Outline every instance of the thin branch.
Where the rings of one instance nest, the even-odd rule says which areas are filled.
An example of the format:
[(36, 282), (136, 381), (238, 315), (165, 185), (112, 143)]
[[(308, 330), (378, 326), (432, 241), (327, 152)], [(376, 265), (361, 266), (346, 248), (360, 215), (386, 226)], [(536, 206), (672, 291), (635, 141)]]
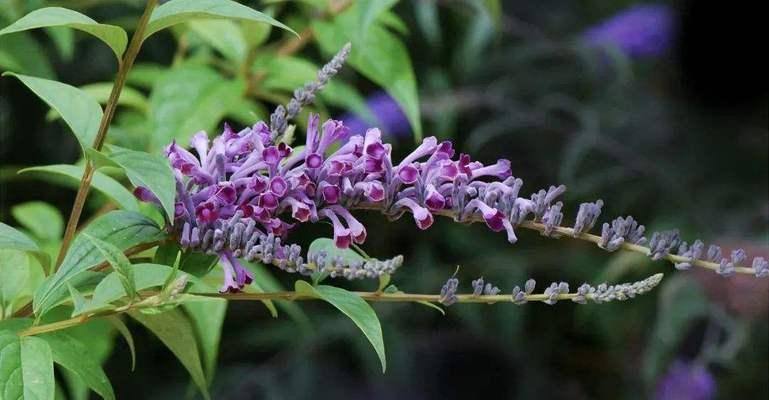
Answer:
[[(601, 237), (587, 233), (583, 233), (575, 234), (575, 231), (571, 228), (559, 226), (552, 229), (553, 233), (563, 237), (591, 242), (597, 244), (601, 243)], [(667, 254), (663, 258), (673, 263), (688, 263), (694, 266), (705, 268), (715, 271), (719, 270), (720, 264), (699, 259), (693, 260), (687, 257), (671, 254)], [(624, 242), (620, 248), (624, 250), (640, 253), (648, 256), (651, 250), (645, 246)], [(543, 233), (547, 228), (544, 224), (532, 221), (524, 221), (518, 226), (523, 228)], [(754, 275), (755, 272), (753, 268), (741, 266), (735, 266), (735, 272), (737, 273)], [(435, 210), (432, 214), (452, 218), (455, 218), (451, 210)], [(362, 204), (355, 207), (357, 209), (382, 211), (377, 205), (370, 205)], [(473, 215), (467, 218), (469, 222), (484, 222), (483, 218), (478, 215)]]
[[(124, 86), (128, 73), (134, 62), (142, 43), (145, 29), (152, 13), (157, 4), (158, 0), (148, 0), (143, 14), (133, 35), (130, 43), (122, 61), (120, 61), (118, 73), (103, 114), (97, 134), (92, 147), (98, 151), (102, 148), (117, 106), (118, 100)], [(75, 201), (66, 226), (65, 232), (53, 272), (59, 268), (70, 246), (75, 234), (82, 211), (87, 197), (95, 170), (90, 160), (86, 160), (85, 170), (79, 186)]]
[[(19, 332), (19, 336), (31, 336), (61, 330), (80, 325), (95, 319), (121, 314), (141, 308), (160, 307), (164, 305), (151, 301), (153, 297), (149, 297), (143, 302), (123, 306), (115, 309), (76, 317), (52, 323), (33, 326)], [(279, 292), (253, 293), (188, 293), (197, 296), (243, 301), (284, 300), (291, 301), (309, 301), (321, 299), (292, 291), (283, 291)], [(369, 302), (421, 302), (440, 303), (441, 295), (404, 293), (364, 292), (352, 292)], [(515, 303), (512, 295), (485, 295), (461, 294), (456, 296), (458, 303), (484, 303), (488, 304), (501, 303)], [(537, 301), (542, 302), (553, 299), (555, 297), (544, 294), (527, 294), (524, 299), (530, 302)], [(557, 294), (557, 300), (571, 300), (577, 297), (577, 293)], [(158, 295), (158, 291), (144, 291), (142, 295)]]

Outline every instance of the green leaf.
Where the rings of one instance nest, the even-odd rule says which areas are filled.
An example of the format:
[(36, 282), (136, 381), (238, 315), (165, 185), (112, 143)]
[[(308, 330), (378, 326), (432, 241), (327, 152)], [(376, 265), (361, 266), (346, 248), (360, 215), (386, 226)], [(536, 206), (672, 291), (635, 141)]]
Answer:
[(36, 337), (20, 337), (10, 331), (0, 331), (0, 399), (17, 399), (53, 400), (55, 384), (52, 355), (51, 350), (45, 341)]
[(223, 299), (210, 299), (210, 300), (186, 303), (183, 306), (186, 311), (195, 330), (203, 361), (203, 365), (206, 375), (208, 384), (211, 383), (215, 375), (216, 366), (222, 329), (227, 307), (227, 301)]
[(160, 245), (157, 249), (153, 257), (153, 263), (171, 267), (175, 266), (177, 261), (180, 250), (180, 246), (177, 242), (173, 241), (169, 241)]
[(11, 209), (11, 213), (16, 220), (36, 237), (46, 240), (55, 240), (61, 237), (64, 227), (64, 221), (58, 209), (47, 203), (40, 201), (33, 201), (16, 205)]
[(386, 370), (386, 362), (384, 345), (381, 326), (377, 316), (375, 312), (371, 306), (359, 296), (344, 289), (332, 286), (323, 285), (314, 287), (302, 280), (295, 281), (295, 292), (321, 299), (331, 304), (351, 319), (363, 333), (372, 345), (378, 356), (380, 361), (383, 374)]
[[(114, 302), (128, 296), (117, 272), (112, 272), (103, 279), (99, 283), (94, 290), (91, 300), (82, 311), (82, 313), (91, 312), (102, 309)], [(154, 287), (158, 287), (162, 286), (173, 269), (165, 265), (151, 264), (135, 264), (131, 265), (135, 279), (135, 289), (139, 291)]]
[(244, 61), (247, 50), (247, 44), (242, 31), (240, 25), (233, 21), (229, 20), (193, 20), (188, 23), (189, 28), (204, 41), (218, 51), (228, 59), (233, 62), (240, 63)]
[(342, 261), (347, 265), (357, 262), (364, 262), (367, 260), (362, 256), (351, 248), (343, 249), (336, 247), (333, 239), (327, 238), (318, 238), (311, 243), (308, 249), (308, 258), (312, 258), (314, 254), (316, 254), (321, 251), (326, 253), (327, 259), (341, 257)]
[[(311, 62), (303, 58), (288, 56), (276, 56), (271, 54), (256, 58), (251, 69), (255, 72), (262, 72), (266, 74), (260, 86), (266, 89), (275, 89), (284, 90), (292, 93), (295, 89), (316, 78), (318, 67)], [(326, 103), (340, 107), (359, 115), (371, 123), (377, 120), (367, 106), (366, 101), (355, 87), (337, 79), (332, 79), (323, 89), (320, 93), (320, 98)]]
[[(445, 316), (445, 311), (439, 306), (433, 303), (426, 301), (418, 301), (415, 303), (420, 304), (433, 309)], [(396, 293), (405, 293), (399, 290), (395, 285), (390, 285), (383, 289), (384, 294), (385, 293), (391, 294)], [(381, 280), (380, 282), (380, 288), (381, 286)]]
[(377, 291), (379, 292), (383, 291), (387, 287), (390, 282), (391, 278), (390, 274), (383, 274), (379, 276), (378, 283), (378, 287)]
[[(254, 277), (254, 282), (258, 282), (261, 288), (268, 292), (274, 292), (285, 291), (285, 288), (265, 266), (261, 264), (250, 262), (241, 262), (245, 267), (251, 271)], [(306, 314), (296, 302), (280, 300), (272, 301), (285, 312), (298, 326), (299, 330), (307, 332), (311, 330), (311, 324), (309, 319)]]
[(358, 37), (355, 15), (348, 11), (337, 17), (334, 22), (316, 21), (313, 25), (319, 45), (325, 53), (332, 54), (336, 52), (348, 41), (353, 44), (349, 60), (350, 65), (366, 77), (385, 89), (399, 104), (409, 120), (417, 140), (422, 139), (422, 133), (416, 80), (408, 51), (398, 37), (383, 27), (376, 24), (370, 27), (365, 37)]
[(92, 145), (95, 139), (103, 113), (101, 107), (94, 98), (77, 88), (60, 82), (7, 72), (3, 74), (15, 77), (23, 83), (39, 97), (60, 114), (65, 122), (70, 128), (79, 142), (83, 151)]
[(23, 372), (21, 370), (21, 347), (19, 337), (14, 333), (6, 331), (0, 331), (0, 395), (4, 399), (20, 399), (24, 398)]
[(219, 257), (216, 255), (210, 255), (200, 252), (190, 250), (182, 252), (180, 259), (180, 270), (184, 271), (196, 277), (202, 277), (208, 274), (214, 266), (218, 263)]
[(67, 27), (80, 30), (88, 33), (98, 38), (108, 45), (113, 51), (119, 61), (127, 45), (127, 34), (122, 28), (111, 25), (100, 24), (87, 16), (72, 10), (58, 7), (48, 7), (33, 11), (0, 31), (0, 36), (10, 33), (45, 27)]
[(174, 139), (182, 145), (186, 146), (193, 135), (200, 130), (211, 131), (233, 107), (242, 102), (245, 84), (242, 80), (228, 81), (209, 67), (196, 65), (183, 65), (170, 70), (154, 84), (150, 98), (150, 131), (154, 133), (150, 138), (149, 151), (156, 151), (166, 146)]
[(30, 35), (25, 32), (1, 38), (0, 41), (0, 69), (10, 71), (28, 74), (45, 78), (54, 78), (55, 76), (47, 55), (35, 39)]
[(168, 69), (166, 66), (158, 64), (148, 63), (139, 63), (137, 62), (128, 73), (127, 79), (127, 83), (144, 89), (151, 89), (155, 82), (165, 75)]
[(50, 27), (45, 29), (46, 33), (51, 39), (63, 61), (67, 63), (71, 62), (74, 55), (74, 50), (75, 42), (74, 33), (72, 30), (65, 27)]
[(65, 287), (67, 281), (103, 261), (104, 257), (93, 244), (84, 234), (97, 238), (112, 244), (122, 251), (143, 243), (160, 240), (164, 235), (158, 226), (151, 220), (140, 214), (133, 212), (119, 210), (100, 216), (91, 223), (76, 237), (56, 274), (48, 278), (35, 293), (34, 302), (34, 310), (37, 315), (41, 315), (58, 301), (54, 294), (61, 288)]
[[(260, 283), (255, 280), (243, 290), (248, 293), (265, 293), (265, 290)], [(265, 306), (268, 310), (273, 318), (278, 318), (278, 312), (272, 300), (267, 299), (261, 301)]]
[(136, 312), (128, 313), (135, 319), (153, 333), (169, 348), (191, 375), (193, 381), (198, 387), (204, 398), (209, 399), (206, 379), (202, 369), (199, 351), (193, 332), (193, 327), (189, 319), (178, 309), (173, 309), (159, 314), (149, 315)]
[(78, 377), (90, 388), (105, 399), (115, 399), (113, 389), (98, 360), (96, 360), (87, 346), (67, 332), (62, 331), (58, 331), (41, 335), (40, 338), (44, 339), (51, 348), (54, 362), (58, 364)]
[(120, 148), (116, 146), (109, 146), (110, 151), (109, 158), (123, 168), (130, 181), (136, 186), (140, 186), (150, 190), (159, 199), (165, 213), (169, 220), (173, 220), (176, 190), (175, 179), (168, 159), (160, 155)]
[[(96, 170), (91, 183), (92, 188), (105, 195), (111, 199), (122, 208), (128, 211), (139, 211), (138, 203), (134, 195), (118, 182), (114, 179)], [(84, 171), (84, 166), (78, 165), (57, 164), (53, 165), (34, 167), (23, 169), (19, 173), (50, 174), (61, 176), (66, 178), (66, 183), (75, 189), (82, 178)], [(54, 183), (65, 183), (60, 181), (54, 181)]]
[(128, 258), (123, 254), (122, 250), (111, 244), (94, 237), (86, 233), (81, 234), (91, 242), (91, 243), (102, 255), (109, 263), (117, 274), (127, 296), (132, 300), (136, 294), (136, 284), (131, 264)]
[(115, 316), (111, 316), (106, 318), (116, 329), (119, 333), (120, 332), (129, 348), (131, 356), (131, 370), (134, 371), (136, 363), (136, 355), (134, 341), (131, 332), (125, 324), (119, 317)]
[(216, 19), (243, 20), (264, 23), (296, 33), (288, 27), (267, 15), (230, 0), (171, 0), (154, 10), (144, 35), (145, 39), (158, 31), (173, 25), (196, 19)]
[(45, 269), (48, 269), (50, 262), (49, 256), (45, 252), (41, 250), (37, 244), (24, 234), (13, 228), (1, 222), (0, 223), (0, 249), (9, 249), (18, 250), (30, 253), (38, 259)]
[(268, 39), (270, 34), (272, 31), (272, 26), (267, 24), (256, 23), (245, 21), (241, 21), (240, 25), (248, 48), (255, 48), (260, 46)]
[(75, 288), (70, 282), (67, 282), (67, 285), (73, 305), (73, 311), (71, 315), (73, 317), (79, 314), (85, 307), (87, 301), (82, 293)]
[(374, 125), (381, 125), (378, 120), (375, 114), (372, 113), (365, 99), (360, 93), (356, 87), (340, 80), (336, 79), (331, 81), (320, 93), (321, 99), (326, 103), (349, 111), (355, 114), (364, 120)]
[[(140, 91), (124, 85), (118, 100), (118, 104), (136, 109), (136, 110), (146, 114), (148, 111), (148, 100)], [(98, 103), (103, 104), (107, 103), (112, 90), (113, 84), (110, 82), (101, 82), (81, 86), (78, 88), (95, 99)], [(53, 120), (59, 117), (55, 110), (50, 110), (46, 117), (47, 120)]]
[(708, 314), (708, 302), (702, 287), (688, 275), (680, 274), (667, 279), (659, 294), (656, 317), (652, 333), (647, 343), (641, 370), (641, 375), (647, 384), (652, 384), (657, 376), (661, 372), (666, 360), (678, 347), (692, 322)]
[[(87, 345), (90, 358), (96, 365), (104, 365), (113, 350), (115, 328), (105, 319), (93, 319), (85, 323), (68, 328), (66, 332), (71, 338), (82, 344)], [(87, 400), (91, 398), (89, 386), (79, 375), (65, 368), (60, 368), (60, 374), (62, 379), (66, 384), (69, 400)], [(69, 318), (72, 314), (72, 309), (68, 306), (62, 306), (56, 308), (41, 319), (40, 323), (49, 323)]]
[(35, 337), (20, 337), (21, 351), (21, 363), (24, 388), (24, 399), (53, 399), (55, 386), (53, 362), (52, 352), (48, 344), (42, 339)]
[(357, 15), (358, 37), (365, 37), (372, 23), (385, 11), (392, 7), (398, 0), (357, 0), (353, 5), (354, 13)]
[(0, 320), (11, 316), (14, 311), (14, 304), (19, 297), (31, 275), (31, 267), (29, 257), (25, 252), (7, 249), (0, 249), (0, 281)]

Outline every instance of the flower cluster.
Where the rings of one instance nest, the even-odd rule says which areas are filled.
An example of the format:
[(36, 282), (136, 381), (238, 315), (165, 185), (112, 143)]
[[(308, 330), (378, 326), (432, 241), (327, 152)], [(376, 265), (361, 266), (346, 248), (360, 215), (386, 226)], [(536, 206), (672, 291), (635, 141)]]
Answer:
[[(680, 270), (694, 264), (708, 267), (726, 275), (736, 271), (769, 276), (769, 267), (763, 258), (754, 259), (752, 269), (739, 266), (746, 258), (744, 251), (733, 252), (731, 259), (721, 258), (720, 249), (712, 246), (705, 261), (700, 260), (704, 246), (698, 241), (690, 247), (680, 240), (677, 231), (654, 232), (645, 249), (645, 227), (629, 216), (603, 224), (600, 238), (589, 234), (601, 214), (602, 200), (580, 204), (573, 228), (562, 227), (564, 204), (557, 200), (567, 189), (562, 185), (540, 190), (527, 197), (519, 196), (524, 181), (511, 175), (510, 160), (502, 159), (488, 166), (464, 154), (456, 154), (451, 142), (429, 137), (398, 162), (392, 158), (392, 145), (383, 142), (381, 132), (374, 127), (363, 133), (353, 132), (340, 121), (328, 120), (322, 123), (318, 115), (310, 114), (304, 145), (295, 149), (281, 139), (287, 116), (285, 109), (279, 108), (271, 118), (272, 127), (262, 121), (237, 132), (226, 124), (223, 133), (212, 140), (202, 131), (191, 138), (193, 153), (173, 142), (165, 150), (176, 177), (177, 198), (173, 226), (183, 247), (219, 255), (226, 276), (222, 291), (238, 291), (252, 280), (250, 273), (238, 261), (238, 257), (273, 264), (286, 271), (307, 274), (317, 270), (348, 278), (374, 277), (394, 271), (403, 262), (401, 257), (385, 261), (373, 260), (346, 266), (343, 260), (321, 253), (302, 258), (300, 246), (285, 243), (288, 232), (298, 224), (328, 221), (332, 225), (335, 246), (343, 249), (366, 242), (367, 228), (352, 214), (356, 209), (376, 210), (395, 220), (408, 212), (420, 229), (429, 229), (436, 215), (450, 217), (459, 222), (483, 221), (491, 231), (504, 231), (510, 244), (517, 241), (515, 229), (519, 227), (534, 229), (551, 238), (566, 236), (593, 241), (608, 252), (623, 248), (638, 251), (642, 249), (655, 260), (666, 258), (676, 263)], [(339, 68), (350, 49), (346, 47), (318, 74), (318, 81), (297, 92), (287, 114), (294, 115)], [(141, 198), (155, 198), (140, 187), (136, 194)], [(559, 286), (548, 291), (557, 295), (566, 289)], [(488, 292), (479, 282), (475, 291)], [(679, 255), (670, 254), (677, 247)]]
[(523, 289), (518, 286), (513, 287), (512, 295), (498, 296), (500, 289), (487, 282), (484, 287), (484, 280), (480, 278), (472, 281), (473, 291), (471, 295), (459, 295), (457, 292), (459, 288), (459, 279), (453, 276), (447, 280), (440, 292), (439, 302), (447, 307), (459, 301), (486, 301), (490, 302), (505, 301), (520, 305), (533, 301), (539, 301), (549, 305), (554, 305), (560, 300), (568, 300), (580, 304), (585, 304), (589, 301), (599, 304), (614, 301), (624, 301), (645, 293), (649, 292), (661, 282), (664, 274), (656, 274), (636, 282), (611, 285), (605, 283), (595, 286), (585, 283), (578, 287), (575, 292), (570, 292), (569, 284), (565, 282), (553, 282), (540, 294), (535, 294), (536, 281), (530, 278), (526, 281)]

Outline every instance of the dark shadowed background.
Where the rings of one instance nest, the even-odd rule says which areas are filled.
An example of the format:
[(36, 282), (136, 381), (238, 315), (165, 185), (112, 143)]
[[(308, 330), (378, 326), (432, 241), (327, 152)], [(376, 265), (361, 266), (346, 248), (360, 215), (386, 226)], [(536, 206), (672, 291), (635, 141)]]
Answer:
[[(452, 140), (457, 149), (485, 162), (508, 157), (527, 194), (552, 184), (566, 184), (566, 218), (572, 218), (580, 202), (604, 199), (604, 216), (631, 214), (652, 230), (679, 228), (685, 238), (698, 238), (769, 257), (769, 110), (765, 50), (766, 20), (758, 5), (689, 1), (646, 3), (627, 1), (414, 1), (399, 2), (392, 11), (399, 20), (389, 25), (407, 45), (418, 84), (424, 134)], [(532, 277), (541, 282), (627, 282), (665, 271), (667, 277), (656, 291), (629, 302), (598, 305), (453, 305), (445, 315), (415, 304), (375, 304), (383, 326), (389, 369), (384, 376), (369, 345), (349, 320), (325, 304), (306, 302), (274, 319), (260, 303), (232, 303), (227, 312), (212, 396), (217, 399), (266, 398), (472, 399), (477, 398), (626, 398), (697, 399), (769, 398), (769, 281), (745, 277), (722, 278), (707, 271), (678, 272), (669, 264), (622, 252), (609, 254), (583, 243), (545, 238), (523, 231), (515, 245), (481, 226), (464, 226), (440, 219), (427, 231), (418, 231), (409, 220), (387, 223), (379, 214), (362, 217), (370, 231), (365, 250), (378, 258), (402, 253), (407, 261), (392, 282), (407, 292), (436, 293), (457, 268), (464, 289), (479, 275), (506, 291)], [(15, 79), (0, 78), (0, 218), (14, 226), (13, 207), (34, 200), (48, 201), (66, 216), (74, 200), (74, 186), (15, 172), (27, 166), (75, 162), (80, 148), (63, 123), (47, 117), (48, 108)], [(23, 53), (32, 75), (48, 75), (77, 86), (112, 80), (116, 61), (104, 45), (79, 34), (69, 39), (39, 31), (26, 35), (20, 51), (0, 37), (0, 70), (15, 70), (6, 60)], [(194, 394), (185, 371), (173, 356), (147, 332), (136, 328), (137, 370), (130, 371), (130, 356), (122, 339), (105, 345), (106, 368), (119, 398), (179, 398)], [(160, 74), (195, 63), (213, 68), (229, 79), (226, 52), (197, 37), (203, 31), (184, 27), (155, 35), (143, 48), (136, 64)], [(368, 100), (368, 106), (401, 156), (415, 144), (411, 130), (397, 104), (376, 85), (349, 69), (340, 78)], [(141, 1), (5, 1), (0, 2), (0, 26), (42, 5), (65, 4), (102, 21), (130, 27), (140, 13)], [(289, 97), (291, 78), (272, 70), (276, 82), (253, 95), (254, 114), (211, 111), (214, 127), (227, 120), (240, 127)], [(325, 18), (323, 2), (242, 2), (256, 9), (270, 9), (277, 18), (300, 31), (312, 18)], [(143, 123), (142, 105), (122, 105), (110, 134), (116, 143), (142, 146), (153, 125)], [(338, 102), (323, 100), (317, 111), (341, 118), (360, 131), (370, 124)], [(153, 107), (157, 78), (146, 72), (128, 83)], [(292, 56), (317, 67), (329, 56), (311, 42)], [(292, 234), (300, 244), (329, 233), (326, 226), (307, 226)], [(266, 32), (265, 48), (272, 52), (284, 36), (281, 32)], [(376, 282), (338, 283), (344, 287), (374, 290)], [(296, 277), (276, 272), (276, 279), (289, 288)], [(85, 219), (105, 203), (96, 196)], [(182, 112), (206, 114), (204, 107)]]

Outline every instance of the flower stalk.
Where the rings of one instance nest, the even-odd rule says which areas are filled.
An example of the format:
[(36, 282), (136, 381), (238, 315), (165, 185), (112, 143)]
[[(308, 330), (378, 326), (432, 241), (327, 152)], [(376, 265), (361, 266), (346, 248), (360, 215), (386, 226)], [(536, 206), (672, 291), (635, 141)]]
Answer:
[[(564, 237), (600, 244), (602, 240), (600, 236), (584, 232), (578, 233), (572, 228), (563, 226), (548, 227), (544, 224), (528, 220), (520, 223), (519, 227), (543, 233), (550, 230), (558, 236), (550, 235), (544, 235), (551, 237)], [(689, 263), (694, 266), (705, 268), (714, 271), (719, 271), (720, 263), (700, 259), (692, 260), (688, 257), (674, 254), (666, 254), (662, 258), (674, 263)], [(618, 247), (623, 250), (639, 253), (648, 256), (651, 250), (647, 246), (626, 242)], [(734, 272), (742, 274), (754, 275), (756, 271), (752, 267), (736, 266)], [(433, 215), (438, 215), (446, 217), (455, 218), (450, 210), (433, 211)], [(365, 210), (380, 210), (376, 205), (367, 205), (363, 204), (356, 207), (356, 209)], [(484, 222), (484, 219), (478, 215), (472, 215), (468, 220), (473, 223)]]
[[(19, 332), (19, 336), (32, 336), (65, 329), (83, 324), (95, 319), (113, 316), (148, 308), (160, 308), (171, 305), (178, 305), (186, 299), (182, 296), (219, 298), (236, 301), (256, 301), (273, 300), (302, 301), (321, 300), (316, 297), (294, 291), (286, 291), (255, 293), (194, 293), (182, 294), (177, 290), (169, 294), (162, 291), (145, 291), (140, 294), (141, 301), (127, 304), (111, 310), (97, 312), (47, 324), (33, 326)], [(566, 291), (556, 292), (547, 289), (542, 293), (532, 293), (533, 285), (527, 287), (525, 292), (515, 291), (511, 294), (452, 294), (453, 299), (452, 303), (470, 303), (483, 304), (510, 303), (521, 305), (530, 302), (540, 302), (552, 305), (559, 301), (570, 301), (583, 304), (588, 300), (598, 303), (616, 300), (622, 301), (647, 292), (655, 287), (662, 280), (662, 274), (656, 274), (644, 280), (630, 284), (615, 285), (619, 289), (606, 291), (606, 285), (599, 285), (598, 290), (586, 284), (582, 286), (592, 290), (579, 291), (568, 294), (568, 284)], [(444, 294), (425, 294), (379, 291), (357, 291), (352, 293), (369, 302), (395, 302), (443, 304)], [(606, 293), (610, 293), (614, 297), (608, 298)], [(182, 278), (184, 284), (187, 280)], [(624, 297), (620, 292), (625, 293)]]

